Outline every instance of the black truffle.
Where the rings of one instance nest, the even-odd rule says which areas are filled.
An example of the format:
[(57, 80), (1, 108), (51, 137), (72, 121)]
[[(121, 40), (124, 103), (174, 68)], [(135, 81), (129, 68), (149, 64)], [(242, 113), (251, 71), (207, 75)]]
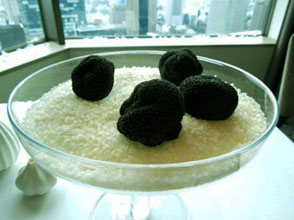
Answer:
[(179, 51), (170, 51), (164, 54), (161, 58), (159, 62), (159, 67), (161, 78), (169, 81), (177, 85), (178, 85), (186, 78), (193, 75), (199, 75), (201, 74), (203, 70), (202, 66), (195, 55), (194, 56), (193, 52), (187, 49), (183, 49)]
[(110, 61), (103, 57), (95, 55), (91, 55), (93, 56), (89, 56), (80, 62), (73, 70), (71, 75), (72, 83), (72, 88), (75, 94), (81, 98), (91, 101), (96, 101), (100, 100), (104, 98), (109, 94), (112, 89), (114, 80), (114, 64)]
[(163, 141), (176, 139), (182, 127), (181, 123), (184, 113), (184, 101), (183, 96), (179, 89), (173, 84), (167, 81), (158, 79), (143, 82), (137, 85), (128, 99), (121, 105), (120, 112), (120, 117), (117, 123), (117, 127), (120, 133), (121, 133), (130, 139), (141, 143), (148, 146), (153, 146), (160, 145)]
[(189, 77), (183, 81), (180, 85), (180, 89), (184, 95), (185, 105), (185, 111), (189, 114), (197, 118), (207, 120), (224, 120), (231, 116), (238, 104), (238, 95), (234, 87), (216, 77), (210, 76), (201, 75), (199, 76), (193, 76)]

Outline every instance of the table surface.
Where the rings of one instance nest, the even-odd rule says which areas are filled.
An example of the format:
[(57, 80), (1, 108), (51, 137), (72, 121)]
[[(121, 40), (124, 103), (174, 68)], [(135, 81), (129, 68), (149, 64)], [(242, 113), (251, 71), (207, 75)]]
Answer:
[[(243, 220), (294, 220), (294, 144), (276, 127), (273, 132), (266, 141), (259, 152), (253, 160), (237, 172), (233, 174), (214, 182), (181, 192), (180, 195), (188, 206), (190, 213), (192, 219)], [(58, 178), (56, 186), (49, 192), (43, 196), (27, 197), (15, 187), (15, 179), (20, 168), (26, 165), (29, 157), (22, 148), (20, 154), (15, 164), (10, 168), (0, 172), (0, 220), (24, 220), (28, 219), (57, 220), (69, 219), (73, 220), (78, 219), (87, 219), (90, 211), (96, 201), (103, 193), (99, 190), (81, 185), (74, 184)], [(0, 104), (0, 120), (10, 126), (6, 112), (6, 104)]]

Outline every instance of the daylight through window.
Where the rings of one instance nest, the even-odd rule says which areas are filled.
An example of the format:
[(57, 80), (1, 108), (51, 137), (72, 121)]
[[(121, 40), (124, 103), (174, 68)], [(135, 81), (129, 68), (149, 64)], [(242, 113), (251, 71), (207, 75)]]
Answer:
[(15, 49), (37, 41), (44, 40), (44, 34), (41, 21), (40, 14), (39, 6), (37, 0), (0, 0), (0, 49), (7, 51)]
[(257, 36), (263, 33), (267, 22), (272, 0), (60, 0), (60, 6), (65, 35), (67, 38), (105, 36), (111, 37), (120, 36), (134, 37), (133, 36), (149, 37), (164, 36), (190, 36), (202, 34), (203, 35), (249, 35)]

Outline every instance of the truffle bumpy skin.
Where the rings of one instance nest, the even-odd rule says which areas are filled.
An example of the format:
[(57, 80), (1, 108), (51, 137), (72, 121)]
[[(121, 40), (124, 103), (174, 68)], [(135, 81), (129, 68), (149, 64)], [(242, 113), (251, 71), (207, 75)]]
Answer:
[(177, 85), (177, 86), (186, 78), (193, 75), (199, 75), (202, 73), (203, 69), (202, 65), (200, 63), (197, 58), (193, 53), (193, 52), (187, 49), (183, 49), (179, 51), (170, 51), (164, 54), (161, 58), (159, 62), (159, 67), (161, 78), (169, 81)]
[(185, 112), (184, 109), (184, 101), (183, 96), (179, 89), (173, 84), (167, 81), (158, 79), (153, 79), (155, 80), (146, 81), (137, 85), (128, 99), (124, 101), (120, 109), (120, 117), (117, 123), (117, 127), (120, 133), (121, 133), (130, 139), (141, 143), (148, 146), (155, 146), (159, 145), (164, 141), (176, 139), (182, 127), (181, 121)]
[(105, 58), (99, 56), (93, 55), (86, 58), (79, 63), (74, 69), (71, 76), (72, 82), (72, 88), (75, 94), (81, 98), (91, 101), (97, 101), (102, 99), (106, 97), (111, 91), (113, 86), (114, 78), (114, 64), (110, 61)]
[(216, 77), (203, 75), (198, 76), (193, 76), (189, 77), (183, 81), (180, 85), (180, 89), (184, 95), (185, 103), (185, 111), (189, 114), (199, 119), (210, 120), (224, 120), (231, 116), (238, 104), (238, 95), (234, 87)]

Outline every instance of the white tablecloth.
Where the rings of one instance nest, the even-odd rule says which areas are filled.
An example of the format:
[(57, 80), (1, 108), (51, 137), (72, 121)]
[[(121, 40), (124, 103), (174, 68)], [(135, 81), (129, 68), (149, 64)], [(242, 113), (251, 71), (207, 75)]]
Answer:
[[(294, 220), (294, 144), (276, 127), (256, 157), (238, 172), (215, 182), (200, 186), (192, 190), (184, 191), (180, 194), (188, 206), (192, 219), (203, 219), (208, 220), (212, 219), (225, 220)], [(96, 200), (102, 194), (98, 190), (81, 185), (78, 185), (59, 179), (57, 185), (46, 195), (34, 197), (26, 197), (15, 187), (15, 180), (18, 170), (26, 164), (28, 157), (23, 148), (17, 161), (12, 167), (7, 170), (0, 172), (0, 220), (14, 220), (39, 219), (43, 220), (86, 219)], [(0, 104), (0, 120), (8, 124), (9, 123), (6, 113), (6, 104)]]

